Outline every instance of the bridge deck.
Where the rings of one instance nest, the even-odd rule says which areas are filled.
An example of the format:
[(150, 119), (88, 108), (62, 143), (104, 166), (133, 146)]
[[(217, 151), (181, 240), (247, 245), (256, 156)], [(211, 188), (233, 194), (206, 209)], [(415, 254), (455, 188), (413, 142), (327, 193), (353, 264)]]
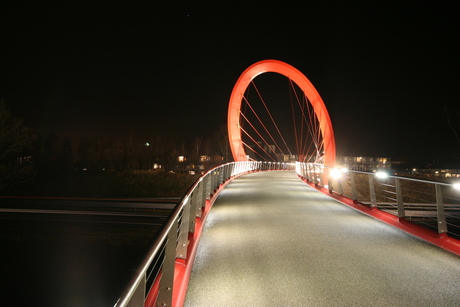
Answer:
[(460, 259), (454, 255), (356, 211), (311, 188), (297, 178), (293, 171), (255, 173), (243, 176), (230, 183), (220, 194), (207, 218), (198, 249), (184, 306), (399, 306), (460, 306)]

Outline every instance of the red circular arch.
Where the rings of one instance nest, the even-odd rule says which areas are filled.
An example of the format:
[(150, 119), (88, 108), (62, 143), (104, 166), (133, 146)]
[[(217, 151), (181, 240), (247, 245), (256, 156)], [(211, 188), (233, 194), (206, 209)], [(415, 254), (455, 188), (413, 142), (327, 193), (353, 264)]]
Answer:
[(334, 166), (336, 157), (336, 151), (335, 140), (331, 120), (325, 105), (319, 94), (310, 81), (298, 70), (294, 67), (281, 61), (275, 60), (263, 60), (252, 65), (243, 72), (237, 81), (232, 91), (229, 103), (228, 118), (228, 133), (230, 145), (233, 157), (235, 161), (247, 161), (248, 159), (244, 149), (239, 125), (241, 104), (245, 91), (253, 79), (261, 74), (269, 72), (274, 72), (285, 76), (293, 81), (304, 93), (310, 102), (317, 117), (320, 124), (320, 129), (324, 143), (324, 165), (329, 166)]

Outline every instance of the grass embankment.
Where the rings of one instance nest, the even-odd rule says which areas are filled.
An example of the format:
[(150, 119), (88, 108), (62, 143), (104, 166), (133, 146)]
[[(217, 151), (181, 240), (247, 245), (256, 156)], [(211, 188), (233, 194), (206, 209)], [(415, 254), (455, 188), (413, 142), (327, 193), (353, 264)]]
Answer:
[(34, 180), (28, 183), (17, 186), (9, 191), (4, 191), (3, 195), (14, 196), (49, 197), (101, 198), (144, 198), (167, 197), (182, 197), (198, 177), (185, 174), (180, 174), (164, 172), (148, 172), (136, 173), (131, 171), (119, 172), (114, 172), (102, 171), (98, 172), (86, 171), (71, 171), (64, 173), (59, 173), (37, 174)]

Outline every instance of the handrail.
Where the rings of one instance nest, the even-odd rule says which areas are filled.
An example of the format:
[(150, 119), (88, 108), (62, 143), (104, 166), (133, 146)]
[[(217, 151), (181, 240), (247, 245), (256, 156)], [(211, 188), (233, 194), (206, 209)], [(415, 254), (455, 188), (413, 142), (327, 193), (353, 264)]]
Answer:
[(381, 172), (372, 173), (327, 167), (319, 164), (296, 162), (296, 173), (302, 178), (322, 188), (327, 188), (329, 192), (338, 194), (365, 205), (369, 206), (373, 209), (379, 209), (395, 215), (400, 219), (405, 219), (428, 228), (434, 229), (441, 235), (448, 235), (453, 237), (460, 238), (460, 191), (457, 184), (433, 181), (391, 175)]
[[(157, 234), (153, 244), (143, 260), (135, 271), (136, 272), (123, 291), (115, 305), (116, 307), (151, 306), (173, 306), (173, 288), (177, 281), (175, 275), (175, 265), (178, 259), (187, 259), (187, 248), (189, 244), (188, 234), (194, 232), (197, 225), (197, 220), (201, 218), (203, 210), (220, 186), (229, 180), (237, 176), (254, 171), (277, 170), (293, 170), (295, 165), (291, 163), (248, 161), (242, 162), (233, 162), (221, 165), (210, 170), (200, 177), (196, 181), (178, 204), (174, 208), (166, 222)], [(154, 259), (159, 259), (163, 263), (156, 268)]]

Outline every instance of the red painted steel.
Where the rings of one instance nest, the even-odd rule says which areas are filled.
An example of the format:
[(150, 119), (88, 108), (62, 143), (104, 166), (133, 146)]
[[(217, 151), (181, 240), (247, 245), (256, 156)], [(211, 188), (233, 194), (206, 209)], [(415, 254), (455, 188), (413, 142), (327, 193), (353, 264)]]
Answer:
[(324, 165), (333, 167), (335, 163), (336, 151), (335, 138), (330, 117), (324, 103), (316, 89), (308, 79), (298, 70), (294, 67), (281, 61), (275, 60), (263, 60), (252, 65), (244, 71), (237, 81), (232, 91), (229, 103), (228, 118), (228, 133), (231, 150), (235, 161), (247, 161), (248, 159), (243, 146), (239, 124), (241, 103), (244, 94), (247, 88), (253, 79), (262, 73), (273, 72), (283, 75), (291, 80), (298, 85), (310, 102), (317, 117), (320, 124), (320, 128), (324, 142)]

